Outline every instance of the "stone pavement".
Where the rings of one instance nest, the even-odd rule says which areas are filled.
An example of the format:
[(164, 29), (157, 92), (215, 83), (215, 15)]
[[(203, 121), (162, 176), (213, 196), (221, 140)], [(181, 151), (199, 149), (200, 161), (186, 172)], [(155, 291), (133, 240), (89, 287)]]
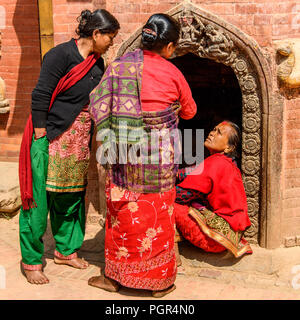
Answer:
[[(103, 252), (103, 232), (98, 225), (87, 225), (87, 231), (84, 243), (79, 255), (84, 257), (91, 264), (87, 270), (79, 270), (66, 266), (56, 265), (53, 261), (53, 249), (54, 245), (52, 236), (48, 228), (44, 238), (45, 244), (45, 271), (51, 283), (45, 285), (30, 285), (20, 271), (20, 252), (18, 238), (18, 214), (9, 220), (0, 217), (0, 300), (71, 300), (155, 300), (148, 291), (122, 288), (119, 293), (110, 293), (87, 285), (88, 278), (99, 273), (99, 267), (103, 266), (104, 259)], [(193, 272), (187, 261), (189, 255), (183, 256), (183, 265), (177, 277), (176, 282), (177, 289), (162, 299), (171, 300), (227, 300), (231, 299), (246, 300), (275, 300), (279, 299), (290, 300), (300, 300), (300, 289), (294, 289), (290, 287), (270, 285), (269, 281), (257, 283), (254, 273), (249, 281), (238, 281), (237, 277), (226, 278), (214, 277), (214, 271), (199, 267)], [(185, 248), (180, 247), (180, 252)]]

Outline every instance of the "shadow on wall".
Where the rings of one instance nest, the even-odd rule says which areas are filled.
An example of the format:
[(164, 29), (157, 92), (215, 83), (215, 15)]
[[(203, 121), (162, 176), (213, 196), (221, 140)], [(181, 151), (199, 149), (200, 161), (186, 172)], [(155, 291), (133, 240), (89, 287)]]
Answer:
[(8, 120), (9, 116), (9, 113), (7, 113), (1, 114), (0, 112), (0, 130), (6, 130)]
[(31, 93), (36, 84), (39, 75), (41, 62), (40, 57), (39, 25), (37, 3), (28, 4), (28, 1), (21, 0), (17, 0), (12, 22), (16, 33), (21, 51), (17, 74), (15, 105), (11, 122), (8, 129), (8, 135), (18, 134), (23, 132), (31, 106)]

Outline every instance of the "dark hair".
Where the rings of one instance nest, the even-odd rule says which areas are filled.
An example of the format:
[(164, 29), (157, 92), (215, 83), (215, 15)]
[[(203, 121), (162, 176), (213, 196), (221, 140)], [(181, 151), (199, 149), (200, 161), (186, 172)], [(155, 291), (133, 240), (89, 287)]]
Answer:
[(76, 30), (77, 35), (81, 38), (86, 38), (92, 36), (94, 30), (99, 30), (103, 34), (108, 33), (112, 33), (120, 29), (120, 25), (116, 18), (112, 15), (105, 9), (99, 9), (92, 12), (89, 10), (83, 10), (77, 20), (79, 24)]
[(230, 147), (232, 147), (233, 150), (225, 155), (231, 158), (239, 158), (239, 150), (241, 138), (241, 132), (239, 126), (232, 122), (227, 120), (223, 121), (230, 125), (233, 130), (231, 130), (231, 133), (228, 138), (228, 143)]
[(172, 42), (176, 45), (179, 39), (180, 33), (180, 24), (172, 17), (166, 14), (159, 13), (151, 16), (143, 27), (142, 31), (141, 48), (152, 51), (162, 51), (163, 47)]

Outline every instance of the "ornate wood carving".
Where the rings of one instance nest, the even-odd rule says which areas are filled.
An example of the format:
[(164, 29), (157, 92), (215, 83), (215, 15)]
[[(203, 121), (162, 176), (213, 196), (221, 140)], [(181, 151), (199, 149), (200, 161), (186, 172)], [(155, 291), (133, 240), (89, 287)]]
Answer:
[[(208, 14), (207, 17), (195, 6), (188, 2), (186, 2), (166, 13), (177, 19), (182, 24), (181, 36), (177, 49), (174, 54), (173, 58), (184, 55), (190, 51), (202, 58), (208, 58), (231, 67), (236, 75), (241, 89), (243, 102), (242, 113), (242, 174), (248, 202), (248, 211), (252, 226), (246, 231), (245, 235), (248, 240), (253, 243), (257, 243), (258, 241), (260, 203), (261, 175), (261, 147), (262, 143), (261, 138), (262, 114), (261, 89), (255, 67), (237, 37), (219, 24), (213, 20), (212, 16)], [(133, 36), (120, 47), (117, 56), (120, 56), (126, 52), (134, 50), (140, 46), (141, 28)]]
[(287, 88), (295, 89), (300, 87), (300, 39), (287, 39), (285, 40), (279, 40), (275, 42), (275, 47), (278, 55), (277, 58), (278, 65), (277, 76), (280, 84)]

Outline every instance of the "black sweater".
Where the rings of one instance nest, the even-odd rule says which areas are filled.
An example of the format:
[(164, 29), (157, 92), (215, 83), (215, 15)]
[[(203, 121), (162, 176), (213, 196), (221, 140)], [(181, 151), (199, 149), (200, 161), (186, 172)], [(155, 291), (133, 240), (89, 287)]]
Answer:
[(84, 77), (73, 86), (67, 90), (59, 94), (53, 104), (49, 112), (48, 110), (52, 94), (61, 78), (71, 70), (75, 66), (85, 60), (80, 54), (74, 39), (69, 41), (58, 45), (50, 50), (44, 57), (38, 82), (32, 93), (32, 119), (34, 128), (42, 128), (46, 127), (47, 134), (47, 138), (51, 141), (62, 133), (67, 130), (81, 111), (83, 107), (89, 103), (89, 95), (95, 86), (97, 86), (104, 72), (104, 63), (101, 57)]

